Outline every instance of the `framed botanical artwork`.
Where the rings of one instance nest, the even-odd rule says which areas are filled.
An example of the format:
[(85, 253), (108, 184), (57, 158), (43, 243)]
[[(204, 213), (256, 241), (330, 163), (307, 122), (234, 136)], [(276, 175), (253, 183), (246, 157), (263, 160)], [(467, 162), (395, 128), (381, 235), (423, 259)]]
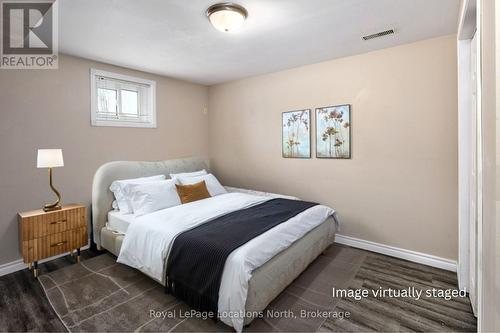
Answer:
[(310, 116), (311, 110), (307, 109), (305, 110), (291, 111), (282, 113), (282, 156), (285, 158), (311, 158), (311, 146), (310, 142), (311, 137), (310, 128)]
[(333, 106), (318, 108), (316, 110), (316, 158), (351, 159), (351, 105), (339, 105), (337, 106)]

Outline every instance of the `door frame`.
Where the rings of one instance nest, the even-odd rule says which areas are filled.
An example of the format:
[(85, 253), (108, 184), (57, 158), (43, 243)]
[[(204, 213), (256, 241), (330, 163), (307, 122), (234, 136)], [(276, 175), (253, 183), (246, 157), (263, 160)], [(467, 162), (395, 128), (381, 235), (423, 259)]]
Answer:
[[(459, 191), (459, 257), (457, 270), (459, 287), (464, 288), (471, 294), (470, 285), (471, 274), (475, 274), (475, 290), (471, 292), (477, 296), (473, 306), (474, 311), (478, 318), (478, 330), (481, 331), (482, 296), (482, 191), (482, 146), (481, 121), (482, 117), (481, 106), (481, 43), (481, 0), (464, 0), (462, 4), (457, 37), (458, 77), (458, 131), (459, 153), (459, 177), (458, 181)], [(471, 55), (472, 39), (475, 34), (477, 41), (476, 56), (477, 62), (475, 70), (476, 74), (476, 134), (474, 139), (470, 124), (475, 119), (472, 119), (472, 90)], [(471, 204), (470, 200), (472, 181), (472, 168), (474, 162), (476, 163), (476, 187), (477, 195), (476, 200), (477, 222), (471, 220)], [(474, 236), (476, 231), (476, 243), (472, 252), (470, 238)], [(472, 272), (470, 267), (471, 259), (475, 260), (476, 272)], [(472, 156), (474, 146), (476, 151), (475, 162)], [(471, 252), (475, 254), (474, 258), (470, 257)]]

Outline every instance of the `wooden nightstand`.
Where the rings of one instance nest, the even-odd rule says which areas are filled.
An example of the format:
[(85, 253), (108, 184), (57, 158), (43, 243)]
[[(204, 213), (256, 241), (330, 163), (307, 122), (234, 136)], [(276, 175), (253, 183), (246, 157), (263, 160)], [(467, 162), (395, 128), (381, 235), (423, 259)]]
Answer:
[(87, 211), (85, 206), (79, 205), (68, 205), (59, 210), (48, 212), (41, 210), (19, 213), (19, 229), (21, 249), (24, 261), (33, 272), (34, 276), (38, 277), (38, 260), (48, 258), (62, 253), (69, 252), (73, 255), (75, 249), (77, 253), (76, 261), (79, 262), (80, 256), (80, 248), (84, 246), (88, 243), (87, 223)]

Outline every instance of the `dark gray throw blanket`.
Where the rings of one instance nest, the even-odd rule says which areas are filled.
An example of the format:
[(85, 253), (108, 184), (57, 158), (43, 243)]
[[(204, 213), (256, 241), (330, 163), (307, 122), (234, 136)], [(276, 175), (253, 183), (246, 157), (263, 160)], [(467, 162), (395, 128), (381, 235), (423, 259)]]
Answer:
[(214, 219), (190, 230), (181, 233), (174, 241), (167, 261), (166, 280), (166, 291), (181, 299), (194, 309), (200, 311), (209, 312), (216, 318), (218, 306), (218, 299), (220, 284), (225, 263), (227, 258), (234, 250), (263, 233), (317, 204), (298, 200), (280, 199), (273, 199), (252, 207), (236, 211)]

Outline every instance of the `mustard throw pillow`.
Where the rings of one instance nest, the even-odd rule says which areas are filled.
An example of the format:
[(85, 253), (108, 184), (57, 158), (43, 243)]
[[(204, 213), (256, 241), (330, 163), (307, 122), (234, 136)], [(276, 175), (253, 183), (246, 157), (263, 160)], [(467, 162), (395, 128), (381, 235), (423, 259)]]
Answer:
[(183, 204), (203, 199), (211, 197), (207, 189), (205, 181), (201, 181), (201, 182), (189, 185), (180, 185), (176, 184), (176, 189), (182, 203)]

